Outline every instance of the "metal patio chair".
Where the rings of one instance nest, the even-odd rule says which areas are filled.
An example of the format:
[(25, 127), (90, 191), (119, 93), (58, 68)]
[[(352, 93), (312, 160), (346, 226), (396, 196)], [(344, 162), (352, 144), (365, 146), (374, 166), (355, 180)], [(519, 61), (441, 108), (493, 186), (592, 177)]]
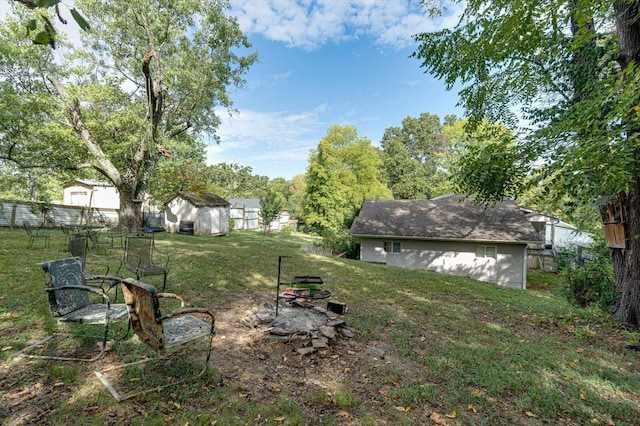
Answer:
[[(115, 288), (115, 296), (114, 300), (117, 300), (118, 292), (118, 285), (122, 277), (120, 273), (123, 263), (122, 259), (111, 256), (102, 256), (92, 255), (92, 258), (86, 259), (89, 253), (87, 236), (82, 233), (74, 233), (69, 236), (68, 252), (70, 257), (78, 257), (82, 259), (86, 282), (90, 285), (97, 285), (104, 291)], [(115, 265), (115, 269), (111, 269), (111, 265)]]
[(112, 229), (107, 232), (107, 238), (110, 240), (111, 250), (116, 249), (120, 249), (120, 250), (124, 249), (125, 232)]
[[(95, 361), (101, 358), (105, 351), (110, 324), (128, 319), (127, 304), (111, 304), (108, 296), (101, 289), (86, 285), (82, 259), (75, 257), (48, 261), (42, 264), (49, 304), (53, 316), (59, 324), (92, 325), (104, 325), (100, 352), (95, 356), (88, 358), (58, 355), (36, 355), (27, 353), (56, 338), (63, 337), (68, 338), (81, 336), (63, 332), (54, 333), (26, 347), (14, 356), (27, 358), (46, 359), (69, 361)], [(88, 337), (101, 337), (99, 336), (84, 336)], [(98, 297), (89, 297), (94, 294)]]
[(23, 226), (29, 238), (28, 248), (32, 248), (33, 244), (36, 239), (44, 240), (45, 248), (49, 247), (51, 235), (47, 232), (40, 228), (33, 227), (29, 222), (23, 222)]
[(102, 238), (105, 234), (95, 230), (89, 229), (88, 228), (87, 233), (89, 243), (89, 247), (92, 253), (97, 256), (106, 256), (110, 251), (113, 245), (111, 240), (107, 238)]
[[(156, 293), (156, 287), (127, 277), (122, 283), (125, 301), (128, 306), (131, 326), (134, 332), (143, 343), (157, 351), (159, 357), (143, 359), (135, 362), (110, 367), (94, 372), (118, 402), (140, 395), (161, 390), (166, 387), (181, 384), (203, 375), (207, 369), (212, 349), (213, 338), (215, 334), (215, 318), (213, 312), (205, 308), (185, 307), (183, 299), (173, 293)], [(114, 385), (108, 380), (105, 374), (110, 371), (120, 370), (130, 366), (137, 365), (169, 355), (175, 352), (187, 344), (206, 337), (208, 343), (207, 356), (203, 368), (198, 374), (161, 385), (123, 395), (115, 389)], [(160, 307), (160, 298), (171, 298), (180, 302), (180, 308), (166, 315), (162, 314)]]
[(169, 257), (167, 254), (157, 250), (155, 246), (153, 234), (145, 233), (135, 233), (126, 235), (124, 254), (124, 262), (126, 269), (135, 274), (137, 281), (146, 276), (163, 275), (163, 279), (162, 292), (166, 289), (167, 276), (169, 271), (168, 267)]

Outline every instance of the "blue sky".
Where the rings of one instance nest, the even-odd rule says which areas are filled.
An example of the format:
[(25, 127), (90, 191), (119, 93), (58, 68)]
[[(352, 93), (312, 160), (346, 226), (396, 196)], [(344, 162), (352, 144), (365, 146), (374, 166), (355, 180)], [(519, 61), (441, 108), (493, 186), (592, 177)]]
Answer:
[[(406, 116), (416, 117), (423, 112), (435, 114), (442, 119), (448, 114), (464, 115), (457, 106), (458, 98), (456, 91), (447, 92), (443, 83), (424, 73), (417, 59), (409, 58), (417, 46), (411, 38), (412, 34), (455, 26), (461, 9), (459, 4), (448, 5), (449, 11), (445, 18), (429, 18), (418, 0), (230, 0), (231, 11), (254, 47), (247, 53), (258, 52), (259, 60), (245, 76), (245, 88), (230, 91), (236, 112), (231, 118), (226, 110), (217, 111), (222, 120), (218, 133), (222, 143), (209, 142), (207, 164), (235, 163), (252, 168), (253, 174), (288, 179), (306, 172), (310, 150), (314, 149), (332, 125), (354, 125), (361, 137), (366, 137), (377, 147), (386, 128), (400, 125)], [(63, 29), (72, 41), (77, 39), (77, 25), (72, 22)], [(0, 21), (9, 8), (6, 0), (0, 0)], [(63, 7), (61, 11), (65, 17), (69, 13)], [(64, 3), (73, 6), (73, 0)]]
[(253, 174), (289, 179), (306, 171), (309, 153), (326, 134), (328, 128), (334, 124), (355, 126), (360, 136), (368, 138), (377, 146), (386, 128), (400, 125), (406, 116), (416, 117), (423, 112), (434, 113), (442, 119), (448, 114), (464, 115), (457, 105), (458, 93), (446, 91), (444, 83), (425, 74), (418, 60), (408, 57), (417, 47), (411, 38), (412, 34), (454, 25), (457, 19), (454, 13), (447, 18), (436, 20), (428, 17), (416, 0), (231, 0), (232, 10), (260, 59), (245, 76), (246, 87), (230, 92), (237, 112), (231, 118), (226, 111), (221, 111), (220, 144), (210, 143), (207, 163), (235, 163), (252, 168)]

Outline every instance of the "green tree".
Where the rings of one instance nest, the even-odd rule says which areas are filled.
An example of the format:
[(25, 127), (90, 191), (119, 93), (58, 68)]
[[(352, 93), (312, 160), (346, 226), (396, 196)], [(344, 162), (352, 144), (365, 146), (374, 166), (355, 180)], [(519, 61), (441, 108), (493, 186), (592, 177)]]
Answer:
[(393, 193), (394, 199), (425, 199), (442, 194), (436, 192), (445, 176), (442, 166), (442, 158), (448, 147), (447, 140), (443, 134), (443, 127), (438, 116), (422, 112), (418, 118), (409, 117), (403, 118), (401, 127), (392, 127), (385, 129), (381, 142), (384, 180)]
[(265, 176), (252, 175), (252, 168), (248, 166), (242, 166), (236, 163), (230, 164), (224, 163), (220, 163), (210, 167), (209, 175), (212, 183), (214, 185), (216, 193), (224, 198), (259, 198), (265, 194), (267, 190), (267, 186), (269, 182), (269, 178)]
[(260, 214), (262, 221), (262, 226), (264, 231), (264, 235), (266, 235), (270, 228), (272, 222), (278, 218), (285, 204), (284, 195), (276, 189), (272, 188), (267, 191), (266, 195), (260, 198)]
[(304, 215), (303, 211), (306, 198), (306, 178), (304, 174), (293, 176), (290, 183), (289, 192), (290, 195), (288, 199), (286, 208), (288, 209), (293, 219), (300, 220), (304, 220)]
[(456, 192), (466, 194), (475, 194), (478, 199), (484, 202), (491, 202), (494, 198), (493, 194), (499, 193), (508, 198), (516, 198), (522, 191), (527, 181), (527, 165), (522, 163), (517, 147), (515, 134), (504, 126), (494, 124), (484, 121), (471, 131), (465, 132), (456, 141), (454, 149), (455, 153), (450, 166), (450, 179), (454, 186)]
[[(39, 120), (40, 133), (49, 126), (50, 134), (45, 140), (54, 142), (40, 152), (40, 157), (55, 159), (55, 166), (70, 169), (91, 169), (114, 184), (120, 195), (120, 221), (129, 230), (140, 226), (140, 203), (133, 202), (147, 192), (158, 161), (173, 157), (173, 150), (199, 150), (198, 138), (204, 133), (214, 134), (219, 122), (214, 109), (219, 106), (230, 108), (232, 103), (227, 91), (229, 87), (243, 85), (241, 77), (256, 59), (255, 55), (241, 56), (237, 52), (249, 46), (236, 21), (227, 15), (227, 3), (214, 0), (146, 0), (134, 3), (122, 1), (79, 0), (75, 2), (91, 20), (95, 31), (81, 33), (89, 49), (75, 52), (67, 66), (69, 73), (51, 72), (50, 62), (45, 63), (49, 68), (22, 62), (22, 73), (1, 76), (12, 81), (28, 79), (43, 86), (34, 95), (44, 107)], [(32, 146), (25, 131), (23, 127), (15, 139), (25, 146)]]
[[(415, 54), (427, 71), (444, 80), (450, 88), (457, 83), (461, 85), (461, 102), (468, 112), (472, 125), (487, 119), (515, 126), (518, 118), (525, 117), (534, 126), (521, 137), (519, 160), (536, 168), (536, 177), (544, 180), (553, 191), (547, 194), (558, 198), (568, 193), (585, 203), (615, 197), (621, 201), (627, 247), (611, 249), (616, 281), (616, 291), (620, 298), (614, 310), (615, 317), (626, 323), (640, 327), (640, 239), (634, 237), (640, 234), (640, 148), (637, 140), (640, 133), (640, 73), (638, 66), (640, 55), (640, 3), (633, 1), (527, 1), (517, 3), (472, 0), (465, 3), (465, 11), (455, 28), (415, 36), (420, 45)], [(495, 185), (491, 198), (498, 199), (505, 195), (498, 191), (510, 185)]]
[(157, 204), (162, 204), (179, 191), (186, 191), (200, 193), (216, 193), (216, 189), (210, 178), (211, 174), (209, 167), (202, 163), (194, 162), (164, 162), (157, 167), (154, 177), (149, 186), (149, 192)]
[(430, 198), (430, 190), (428, 183), (427, 171), (417, 159), (411, 157), (409, 152), (400, 140), (394, 139), (385, 143), (381, 151), (380, 156), (382, 160), (383, 177), (388, 186), (391, 190), (395, 199), (423, 199)]
[(327, 134), (319, 143), (317, 148), (310, 154), (309, 166), (306, 175), (306, 200), (304, 210), (305, 223), (320, 229), (336, 230), (348, 228), (366, 198), (386, 199), (392, 197), (391, 191), (379, 180), (381, 162), (378, 153), (367, 138), (358, 137), (356, 127), (334, 125), (328, 129)]

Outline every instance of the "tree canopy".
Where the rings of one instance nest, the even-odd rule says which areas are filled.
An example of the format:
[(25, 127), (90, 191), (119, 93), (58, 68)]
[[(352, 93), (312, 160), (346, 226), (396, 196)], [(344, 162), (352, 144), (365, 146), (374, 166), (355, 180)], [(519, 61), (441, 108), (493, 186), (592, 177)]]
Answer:
[[(36, 100), (38, 108), (27, 116), (31, 126), (20, 125), (17, 117), (11, 117), (15, 130), (2, 155), (25, 166), (25, 154), (33, 152), (42, 165), (73, 170), (92, 170), (96, 175), (113, 183), (121, 197), (121, 224), (133, 230), (140, 224), (139, 199), (149, 190), (149, 183), (159, 161), (171, 161), (202, 149), (199, 139), (206, 132), (215, 138), (218, 124), (217, 107), (231, 108), (232, 102), (227, 92), (229, 87), (243, 85), (242, 76), (257, 58), (253, 53), (242, 57), (240, 52), (250, 46), (235, 20), (226, 15), (227, 2), (215, 0), (144, 0), (139, 2), (78, 0), (76, 4), (92, 23), (93, 31), (82, 33), (85, 49), (74, 49), (67, 55), (61, 56), (63, 67), (58, 67), (46, 52), (29, 53), (14, 36), (19, 26), (13, 25), (13, 33), (4, 31), (0, 44), (14, 53), (5, 60), (12, 65), (11, 72), (3, 73), (1, 81), (20, 105), (26, 105), (28, 97)], [(35, 130), (48, 136), (40, 140), (33, 137)]]
[(460, 100), (473, 126), (485, 120), (521, 129), (520, 155), (546, 177), (551, 177), (560, 190), (572, 190), (577, 186), (581, 187), (580, 195), (592, 200), (606, 194), (628, 189), (631, 181), (631, 171), (624, 159), (632, 154), (635, 138), (626, 131), (636, 126), (637, 118), (630, 115), (637, 100), (637, 81), (634, 63), (623, 68), (617, 59), (621, 53), (614, 28), (615, 16), (609, 2), (596, 1), (580, 2), (567, 1), (555, 2), (526, 1), (517, 3), (472, 0), (468, 3), (457, 27), (432, 33), (418, 34), (415, 39), (421, 44), (414, 56), (421, 60), (426, 71), (444, 80), (449, 88), (461, 83)]
[(401, 127), (390, 127), (385, 130), (381, 142), (381, 154), (384, 181), (392, 192), (395, 199), (423, 199), (441, 195), (444, 188), (443, 183), (447, 175), (443, 162), (450, 147), (450, 142), (444, 133), (444, 127), (437, 115), (422, 112), (419, 117), (407, 117), (402, 120)]
[(391, 191), (379, 180), (381, 162), (378, 153), (367, 138), (359, 137), (355, 127), (334, 125), (329, 128), (326, 135), (319, 143), (317, 148), (311, 153), (306, 178), (306, 196), (304, 214), (306, 224), (322, 229), (337, 230), (347, 228), (361, 207), (366, 198), (388, 199), (392, 197)]
[[(585, 202), (619, 202), (622, 214), (617, 223), (605, 223), (605, 227), (617, 226), (622, 232), (623, 247), (611, 245), (616, 277), (616, 290), (621, 299), (615, 309), (616, 318), (640, 327), (640, 241), (633, 236), (640, 234), (640, 146), (638, 142), (640, 126), (640, 74), (638, 67), (640, 56), (640, 3), (629, 0), (609, 2), (601, 0), (522, 1), (514, 2), (483, 0), (464, 1), (465, 10), (454, 28), (416, 35), (419, 47), (414, 56), (421, 60), (426, 71), (444, 80), (449, 88), (461, 84), (460, 98), (473, 126), (485, 120), (522, 128), (517, 148), (512, 158), (516, 163), (529, 166), (537, 179), (545, 182), (549, 199), (569, 193)], [(501, 199), (511, 184), (495, 185), (485, 193), (490, 199)], [(485, 162), (486, 169), (495, 166)]]

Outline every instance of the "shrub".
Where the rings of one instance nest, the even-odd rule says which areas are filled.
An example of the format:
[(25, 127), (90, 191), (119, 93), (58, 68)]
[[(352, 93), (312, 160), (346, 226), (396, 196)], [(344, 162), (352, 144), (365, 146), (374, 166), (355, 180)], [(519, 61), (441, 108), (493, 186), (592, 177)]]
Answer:
[(563, 250), (558, 253), (558, 266), (564, 285), (564, 295), (571, 301), (583, 307), (595, 305), (607, 311), (617, 302), (617, 296), (615, 292), (615, 281), (609, 249), (603, 241), (598, 241), (582, 257), (577, 250)]
[(359, 240), (351, 236), (348, 229), (345, 229), (337, 231), (327, 230), (322, 231), (321, 235), (322, 237), (321, 247), (330, 249), (334, 252), (351, 259), (357, 259), (359, 255)]

